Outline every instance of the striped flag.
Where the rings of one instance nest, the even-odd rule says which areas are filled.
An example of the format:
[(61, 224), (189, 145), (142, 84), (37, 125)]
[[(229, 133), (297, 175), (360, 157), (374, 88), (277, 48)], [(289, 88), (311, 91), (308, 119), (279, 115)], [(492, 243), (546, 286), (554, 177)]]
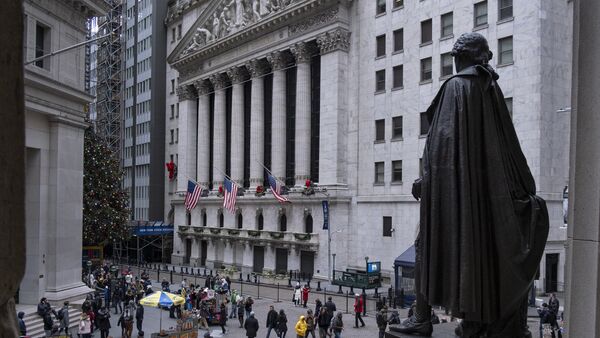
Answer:
[(284, 202), (292, 203), (284, 196), (282, 196), (282, 187), (278, 181), (272, 175), (268, 175), (268, 180), (271, 190), (271, 191), (276, 199), (281, 203), (286, 203)]
[(238, 188), (237, 184), (226, 178), (225, 177), (223, 187), (224, 185), (224, 196), (223, 207), (228, 210), (232, 213), (235, 213), (235, 207), (237, 196)]
[(190, 211), (195, 208), (196, 205), (201, 194), (202, 188), (197, 184), (190, 180), (188, 180), (188, 186), (185, 199), (185, 203), (186, 209)]

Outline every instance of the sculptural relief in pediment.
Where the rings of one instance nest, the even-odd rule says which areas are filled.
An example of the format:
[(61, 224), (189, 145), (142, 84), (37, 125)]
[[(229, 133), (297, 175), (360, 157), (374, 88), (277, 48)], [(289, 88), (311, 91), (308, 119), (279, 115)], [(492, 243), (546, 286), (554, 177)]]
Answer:
[(300, 2), (305, 0), (224, 0), (217, 4), (213, 12), (207, 16), (204, 22), (196, 26), (194, 35), (191, 40), (185, 48), (181, 55), (184, 56), (194, 52), (205, 46), (239, 31), (257, 22), (261, 21), (278, 12), (285, 9), (294, 3)]

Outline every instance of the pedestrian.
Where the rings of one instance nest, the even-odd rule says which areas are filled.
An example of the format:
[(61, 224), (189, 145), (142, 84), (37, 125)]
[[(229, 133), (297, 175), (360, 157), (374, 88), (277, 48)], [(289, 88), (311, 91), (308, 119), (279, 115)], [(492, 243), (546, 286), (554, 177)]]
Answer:
[(187, 280), (185, 277), (181, 282), (181, 289), (186, 289), (187, 287)]
[(79, 333), (81, 337), (82, 338), (91, 338), (91, 331), (92, 333), (91, 324), (91, 320), (88, 314), (84, 312), (81, 315), (79, 323)]
[(270, 333), (274, 328), (276, 332), (277, 325), (278, 315), (276, 311), (275, 312), (274, 307), (275, 306), (271, 305), (268, 312), (267, 317), (266, 323), (267, 333), (266, 338), (270, 338)]
[(307, 326), (305, 318), (305, 316), (301, 315), (295, 326), (295, 331), (297, 335), (297, 338), (305, 338), (306, 336)]
[(199, 306), (200, 317), (199, 320), (199, 325), (204, 329), (209, 330), (209, 326), (207, 320), (209, 316), (209, 312), (208, 307), (205, 301), (201, 301), (198, 306)]
[(111, 329), (110, 318), (110, 312), (106, 306), (103, 306), (98, 313), (97, 320), (97, 326), (100, 331), (101, 337), (102, 338), (108, 338), (110, 327)]
[(226, 305), (223, 303), (221, 303), (220, 307), (220, 311), (219, 324), (222, 330), (222, 333), (224, 334), (226, 333), (225, 324), (226, 326), (227, 316), (227, 312)]
[(331, 320), (333, 316), (330, 316), (328, 311), (326, 307), (321, 307), (319, 316), (318, 317), (319, 334), (320, 338), (326, 338), (328, 335), (329, 328), (330, 326)]
[(329, 314), (330, 318), (333, 318), (337, 310), (335, 303), (332, 301), (332, 297), (330, 296), (329, 296), (327, 301), (325, 304), (325, 306)]
[(25, 312), (21, 311), (19, 312), (18, 313), (18, 319), (19, 331), (21, 336), (26, 336), (27, 332), (26, 325), (24, 321)]
[(122, 301), (123, 296), (122, 292), (122, 288), (118, 285), (113, 292), (112, 303), (114, 307), (115, 311), (115, 314), (119, 314), (123, 312)]
[(316, 300), (315, 298), (315, 308), (314, 312), (315, 318), (315, 323), (317, 323), (321, 312), (322, 304), (322, 303), (318, 297)]
[(344, 327), (342, 317), (342, 312), (338, 312), (336, 316), (332, 320), (331, 324), (330, 325), (330, 329), (333, 333), (334, 334), (334, 338), (342, 338), (341, 334), (344, 329)]
[(122, 337), (125, 338), (131, 338), (132, 330), (133, 326), (134, 312), (131, 304), (129, 303), (128, 303), (123, 310), (119, 319), (117, 323), (118, 326), (121, 326), (122, 330)]
[(294, 304), (295, 306), (299, 306), (301, 301), (302, 294), (302, 290), (300, 286), (299, 282), (297, 282), (294, 292)]
[(303, 307), (306, 308), (307, 306), (308, 299), (310, 291), (310, 289), (306, 283), (302, 289), (302, 297)]
[(111, 291), (109, 287), (109, 285), (106, 285), (104, 289), (104, 305), (108, 308), (110, 308), (111, 295)]
[(308, 337), (310, 333), (312, 338), (316, 338), (315, 333), (315, 318), (313, 315), (312, 310), (308, 309), (306, 317), (305, 317), (307, 328), (306, 332), (305, 337)]
[(237, 315), (240, 325), (239, 327), (241, 328), (243, 327), (244, 319), (244, 304), (245, 304), (244, 300), (242, 296), (239, 296), (238, 298), (237, 311)]
[(65, 301), (62, 308), (58, 311), (57, 316), (60, 325), (59, 332), (60, 334), (63, 330), (65, 331), (65, 335), (70, 335), (69, 330), (69, 322), (70, 324), (69, 315), (69, 311), (68, 309), (69, 305), (69, 301)]
[(379, 331), (379, 338), (384, 338), (385, 334), (385, 329), (386, 331), (388, 321), (387, 314), (387, 305), (383, 305), (382, 309), (377, 313), (376, 320)]
[(230, 319), (236, 317), (237, 317), (237, 301), (238, 295), (236, 290), (232, 290), (230, 297), (231, 309), (231, 311), (229, 317)]
[(283, 309), (282, 308), (279, 312), (277, 327), (277, 331), (279, 335), (280, 338), (285, 338), (288, 329), (287, 324), (288, 320), (286, 315)]
[(254, 302), (252, 298), (253, 297), (248, 296), (245, 302), (245, 307), (244, 305), (246, 316), (247, 317), (249, 317), (250, 313), (251, 311), (252, 313), (252, 309)]
[(45, 335), (45, 337), (50, 337), (52, 334), (53, 327), (54, 325), (50, 312), (46, 312), (43, 318), (43, 324)]
[(359, 320), (361, 322), (361, 326), (359, 326), (364, 328), (365, 324), (361, 316), (361, 314), (363, 310), (363, 302), (362, 298), (359, 294), (355, 294), (354, 313), (355, 311), (355, 328), (358, 328), (358, 324)]
[(142, 327), (144, 316), (144, 308), (138, 301), (135, 318), (136, 320), (136, 327), (138, 331), (139, 332), (143, 332)]
[(551, 293), (551, 295), (548, 301), (548, 309), (556, 315), (554, 316), (557, 316), (559, 312), (560, 303), (555, 294), (556, 293)]
[(256, 320), (254, 312), (250, 312), (249, 315), (244, 324), (244, 328), (246, 332), (246, 336), (250, 338), (253, 338), (257, 336), (257, 332), (259, 328), (259, 324), (257, 318)]
[(41, 298), (40, 302), (37, 306), (37, 313), (43, 320), (48, 312), (53, 312), (50, 305), (45, 297)]

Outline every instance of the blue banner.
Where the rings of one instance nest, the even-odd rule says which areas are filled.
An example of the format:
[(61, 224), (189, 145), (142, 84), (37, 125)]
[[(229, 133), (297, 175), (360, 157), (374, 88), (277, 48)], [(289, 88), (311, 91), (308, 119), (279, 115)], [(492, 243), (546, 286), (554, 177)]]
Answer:
[(153, 236), (169, 234), (174, 232), (174, 227), (172, 226), (137, 226), (139, 227), (134, 227), (133, 233), (137, 236)]
[(329, 205), (327, 200), (323, 200), (325, 201), (322, 201), (323, 213), (324, 217), (323, 230), (328, 230), (329, 228)]

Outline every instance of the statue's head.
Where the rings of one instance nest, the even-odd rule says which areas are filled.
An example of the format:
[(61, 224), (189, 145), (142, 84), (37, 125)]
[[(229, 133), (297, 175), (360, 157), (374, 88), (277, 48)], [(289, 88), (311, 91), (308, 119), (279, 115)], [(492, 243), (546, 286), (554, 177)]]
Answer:
[(489, 49), (488, 43), (484, 36), (478, 33), (464, 33), (458, 38), (453, 47), (451, 54), (455, 59), (457, 71), (459, 71), (468, 66), (480, 64), (478, 65), (487, 64), (492, 58), (493, 54)]

